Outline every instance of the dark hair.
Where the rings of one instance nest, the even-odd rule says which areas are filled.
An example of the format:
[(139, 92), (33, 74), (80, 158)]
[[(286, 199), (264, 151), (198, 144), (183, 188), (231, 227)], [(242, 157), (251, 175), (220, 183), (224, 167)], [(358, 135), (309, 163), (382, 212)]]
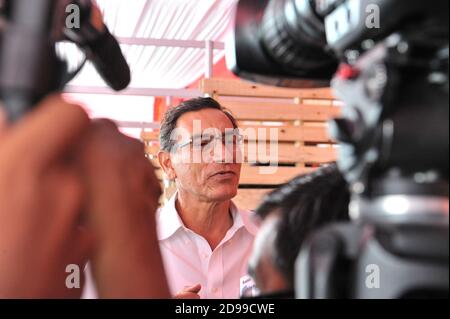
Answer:
[(266, 196), (256, 213), (259, 217), (264, 218), (278, 208), (281, 214), (277, 227), (277, 233), (274, 245), (273, 263), (285, 277), (288, 283), (292, 285), (294, 281), (294, 266), (302, 244), (310, 233), (328, 224), (337, 221), (344, 221), (349, 219), (348, 210), (350, 195), (347, 184), (335, 164), (321, 168), (310, 174), (300, 176)]
[(194, 112), (199, 111), (205, 109), (214, 109), (222, 111), (230, 120), (234, 128), (238, 128), (237, 121), (230, 112), (223, 107), (215, 100), (211, 98), (204, 98), (201, 97), (185, 101), (179, 105), (168, 110), (164, 117), (161, 125), (160, 134), (160, 144), (161, 150), (165, 151), (170, 152), (174, 145), (175, 141), (171, 140), (171, 135), (177, 125), (178, 119), (183, 115), (189, 112)]

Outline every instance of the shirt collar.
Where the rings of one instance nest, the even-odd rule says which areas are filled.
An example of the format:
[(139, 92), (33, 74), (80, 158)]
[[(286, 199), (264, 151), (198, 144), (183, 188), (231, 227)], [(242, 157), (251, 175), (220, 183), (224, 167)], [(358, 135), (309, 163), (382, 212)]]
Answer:
[(177, 212), (175, 203), (177, 198), (177, 193), (170, 198), (170, 200), (158, 211), (157, 218), (158, 239), (163, 240), (167, 239), (176, 233), (179, 229), (186, 228), (183, 222)]
[[(157, 218), (158, 238), (160, 241), (168, 239), (181, 229), (188, 231), (178, 213), (175, 205), (177, 197), (177, 193), (175, 193), (166, 204), (165, 206), (160, 209), (157, 214)], [(231, 211), (233, 218), (233, 223), (232, 230), (235, 232), (244, 227), (251, 235), (256, 236), (258, 229), (257, 225), (252, 218), (253, 212), (242, 210), (237, 207), (234, 202), (231, 202)]]

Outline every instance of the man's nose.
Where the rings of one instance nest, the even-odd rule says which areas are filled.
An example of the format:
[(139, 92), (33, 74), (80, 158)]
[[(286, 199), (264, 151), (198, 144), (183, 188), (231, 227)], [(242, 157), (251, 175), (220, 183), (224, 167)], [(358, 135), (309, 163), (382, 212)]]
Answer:
[(213, 159), (215, 163), (234, 163), (235, 159), (234, 158), (234, 153), (232, 145), (226, 145), (226, 141), (217, 141), (214, 146), (214, 150)]

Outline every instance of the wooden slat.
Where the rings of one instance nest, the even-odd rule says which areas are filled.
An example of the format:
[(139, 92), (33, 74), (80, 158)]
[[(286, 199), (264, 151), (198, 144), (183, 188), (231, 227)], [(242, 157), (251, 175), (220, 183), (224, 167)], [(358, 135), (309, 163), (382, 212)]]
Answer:
[(234, 202), (239, 208), (249, 210), (255, 210), (260, 204), (261, 203), (264, 196), (272, 191), (272, 189), (239, 189), (238, 194), (233, 200)]
[(333, 148), (324, 148), (313, 146), (296, 146), (291, 143), (278, 143), (278, 154), (276, 154), (275, 148), (272, 152), (270, 145), (262, 146), (256, 146), (256, 153), (255, 150), (255, 145), (246, 145), (244, 149), (244, 154), (247, 162), (252, 163), (277, 163), (329, 163), (335, 161), (337, 157), (337, 150)]
[(295, 177), (299, 175), (309, 173), (314, 171), (314, 168), (288, 167), (276, 167), (276, 171), (272, 174), (262, 174), (267, 167), (257, 167), (244, 165), (242, 169), (240, 181), (240, 185), (280, 185), (286, 183)]
[(145, 141), (159, 141), (159, 131), (143, 131), (141, 134), (141, 139)]
[(145, 151), (146, 153), (154, 156), (157, 155), (160, 150), (160, 149), (159, 145), (155, 144), (151, 144), (153, 145), (148, 145), (145, 147)]
[(300, 94), (298, 97), (302, 99), (313, 100), (311, 99), (318, 100), (324, 99), (327, 100), (336, 100), (336, 97), (331, 88), (320, 88), (318, 89), (300, 89)]
[(312, 99), (301, 99), (299, 104), (310, 105), (314, 105), (319, 107), (322, 106), (330, 106), (334, 105), (335, 100), (330, 100)]
[(299, 98), (322, 99), (334, 99), (334, 96), (329, 88), (321, 89), (291, 89), (268, 86), (230, 79), (203, 79), (200, 83), (200, 90), (204, 93), (213, 95), (226, 96), (257, 97), (280, 98)]
[(326, 143), (331, 143), (333, 142), (329, 135), (326, 126), (320, 127), (283, 126), (277, 127), (263, 126), (243, 125), (240, 127), (244, 136), (245, 136), (247, 141), (255, 141), (255, 137), (259, 140), (270, 140), (272, 130), (276, 130), (279, 143), (280, 142), (303, 142)]
[(333, 118), (340, 116), (341, 108), (334, 106), (326, 106), (294, 104), (254, 103), (244, 102), (229, 101), (222, 104), (234, 115), (236, 119), (241, 120), (268, 121), (295, 121), (299, 120), (306, 121), (327, 121)]

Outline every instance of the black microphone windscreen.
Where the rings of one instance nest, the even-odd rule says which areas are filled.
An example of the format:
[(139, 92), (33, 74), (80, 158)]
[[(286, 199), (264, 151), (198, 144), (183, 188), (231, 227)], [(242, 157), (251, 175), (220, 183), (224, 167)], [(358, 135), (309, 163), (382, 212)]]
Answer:
[(131, 72), (128, 64), (123, 54), (120, 46), (116, 39), (106, 28), (104, 33), (94, 42), (90, 42), (88, 46), (91, 54), (89, 58), (104, 81), (114, 90), (119, 91), (125, 89), (130, 84), (131, 78)]

